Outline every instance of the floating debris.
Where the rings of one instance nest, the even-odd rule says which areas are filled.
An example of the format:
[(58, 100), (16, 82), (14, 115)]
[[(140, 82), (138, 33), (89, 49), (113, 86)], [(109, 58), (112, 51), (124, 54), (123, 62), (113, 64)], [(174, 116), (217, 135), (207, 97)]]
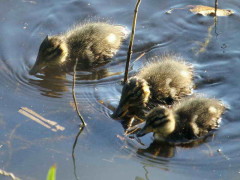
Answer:
[[(200, 5), (192, 6), (191, 4), (191, 8), (190, 11), (195, 14), (199, 14), (205, 16), (215, 16), (215, 7), (212, 7)], [(234, 12), (234, 11), (226, 9), (217, 9), (216, 14), (218, 16), (228, 16), (233, 14)]]
[(30, 109), (26, 107), (21, 107), (18, 112), (22, 114), (36, 122), (45, 127), (53, 131), (53, 132), (57, 132), (59, 130), (64, 131), (65, 129), (65, 127), (60, 126), (57, 122), (46, 119), (37, 113)]
[(226, 160), (230, 160), (230, 158), (223, 153), (222, 150), (223, 149), (217, 149), (217, 151), (220, 155), (224, 156), (222, 157), (226, 159)]
[(172, 14), (173, 11), (177, 10), (181, 9), (179, 10), (186, 9), (186, 7), (183, 8), (172, 8), (169, 10), (165, 11), (165, 14)]
[(1, 169), (0, 170), (0, 175), (7, 176), (11, 178), (13, 180), (20, 180), (20, 178), (16, 177), (13, 173), (5, 171)]

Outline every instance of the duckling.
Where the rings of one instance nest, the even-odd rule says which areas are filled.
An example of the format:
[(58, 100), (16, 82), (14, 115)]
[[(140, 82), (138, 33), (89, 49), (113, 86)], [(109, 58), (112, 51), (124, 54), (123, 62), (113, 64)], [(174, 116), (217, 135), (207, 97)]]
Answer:
[(193, 86), (193, 69), (191, 65), (185, 62), (182, 58), (175, 55), (166, 55), (160, 58), (158, 57), (154, 58), (152, 62), (148, 64), (144, 67), (133, 77), (129, 79), (123, 87), (121, 96), (119, 104), (112, 116), (113, 118), (117, 118), (129, 116), (142, 118), (146, 115), (144, 111), (152, 108), (159, 104), (167, 105), (171, 105), (174, 101), (179, 99), (187, 95), (192, 94)]
[(70, 63), (74, 64), (77, 57), (80, 63), (84, 64), (88, 67), (90, 67), (95, 63), (102, 63), (106, 61), (114, 56), (118, 50), (123, 40), (128, 36), (129, 32), (126, 27), (118, 25), (114, 25), (101, 22), (95, 22), (93, 23), (89, 23), (77, 26), (71, 30), (63, 34), (51, 36), (48, 36), (45, 38), (40, 46), (36, 62), (30, 71), (30, 74), (35, 74), (46, 67), (56, 67), (61, 66), (65, 64)]
[(192, 98), (186, 98), (180, 103), (173, 105), (172, 109), (167, 108), (162, 106), (154, 108), (146, 117), (146, 123), (144, 127), (137, 133), (137, 136), (140, 137), (150, 132), (154, 132), (154, 138), (156, 141), (175, 142), (186, 142), (203, 137), (209, 134), (213, 130), (219, 128), (220, 118), (223, 113), (224, 113), (225, 109), (224, 105), (218, 100), (201, 97), (194, 97)]

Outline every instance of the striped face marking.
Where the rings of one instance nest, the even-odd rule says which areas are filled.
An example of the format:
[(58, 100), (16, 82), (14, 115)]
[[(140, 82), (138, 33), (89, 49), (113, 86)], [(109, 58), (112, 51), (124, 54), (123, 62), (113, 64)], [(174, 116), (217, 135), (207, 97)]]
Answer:
[(168, 116), (164, 114), (164, 112), (157, 111), (152, 114), (151, 115), (148, 119), (147, 122), (148, 120), (148, 124), (154, 128), (156, 128), (164, 126), (164, 124), (168, 122), (169, 121)]
[(65, 62), (67, 58), (68, 50), (67, 45), (64, 43), (63, 42), (60, 46), (61, 50), (62, 50), (60, 58), (60, 63), (61, 63)]
[(125, 104), (129, 104), (129, 106), (132, 106), (140, 104), (144, 105), (148, 102), (150, 94), (150, 90), (148, 85), (146, 81), (144, 80), (139, 79), (135, 78), (132, 78), (125, 86), (123, 89), (121, 101), (122, 103), (125, 102)]
[(49, 37), (47, 36), (42, 43), (40, 47), (38, 57), (38, 61), (49, 63), (63, 63), (66, 59), (68, 52), (67, 44), (60, 38), (58, 37)]
[(166, 136), (174, 131), (175, 127), (175, 120), (173, 115), (171, 111), (172, 110), (167, 109), (163, 107), (158, 107), (154, 109), (147, 115), (146, 121), (147, 119), (146, 124), (145, 126), (149, 129), (151, 129), (151, 132), (157, 133), (158, 135), (163, 137)]
[(144, 79), (136, 78), (138, 77), (134, 77), (130, 79), (129, 80), (124, 86), (122, 91), (122, 95), (118, 106), (115, 112), (113, 117), (122, 117), (128, 112), (132, 113), (138, 109), (140, 109), (140, 111), (145, 107), (146, 107), (150, 97), (150, 91), (149, 87), (147, 83)]
[(146, 103), (148, 102), (150, 95), (150, 90), (148, 85), (146, 84), (143, 85), (143, 89), (144, 97), (143, 102)]

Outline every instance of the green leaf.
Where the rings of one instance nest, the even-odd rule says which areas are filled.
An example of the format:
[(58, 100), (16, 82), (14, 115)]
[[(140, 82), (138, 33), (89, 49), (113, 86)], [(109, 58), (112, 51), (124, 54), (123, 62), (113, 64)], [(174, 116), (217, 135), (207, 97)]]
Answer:
[(56, 180), (56, 164), (52, 165), (54, 166), (51, 166), (48, 172), (47, 179), (45, 180)]
[(136, 175), (135, 180), (146, 180), (144, 178), (137, 176)]

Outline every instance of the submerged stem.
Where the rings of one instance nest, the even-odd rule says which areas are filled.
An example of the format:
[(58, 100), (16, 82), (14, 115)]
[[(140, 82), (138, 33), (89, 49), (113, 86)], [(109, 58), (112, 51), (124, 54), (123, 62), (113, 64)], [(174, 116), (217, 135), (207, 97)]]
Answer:
[(79, 179), (77, 175), (76, 167), (75, 154), (75, 150), (77, 143), (79, 137), (86, 125), (86, 124), (83, 117), (82, 116), (78, 108), (75, 92), (76, 76), (76, 68), (78, 63), (78, 59), (76, 59), (76, 60), (73, 71), (73, 77), (72, 90), (72, 94), (74, 102), (75, 107), (78, 115), (82, 123), (76, 136), (75, 139), (72, 150), (72, 155), (74, 170), (74, 175), (76, 179), (76, 180), (80, 180)]
[(82, 116), (78, 108), (76, 97), (75, 92), (76, 75), (76, 68), (78, 63), (78, 59), (77, 58), (74, 66), (73, 78), (72, 89), (72, 94), (74, 102), (75, 107), (78, 115), (82, 123), (81, 127), (82, 125), (83, 129), (86, 125), (86, 124), (83, 117)]
[(133, 20), (132, 25), (132, 30), (130, 40), (128, 51), (126, 64), (125, 71), (124, 80), (124, 84), (125, 84), (128, 78), (129, 64), (131, 59), (132, 51), (133, 42), (134, 42), (135, 31), (137, 19), (138, 11), (139, 6), (141, 2), (141, 0), (138, 0), (135, 7)]
[(217, 29), (217, 17), (218, 19), (217, 15), (218, 5), (218, 0), (215, 0), (215, 13), (214, 20), (215, 28), (215, 32), (216, 36), (218, 36)]
[(80, 127), (80, 128), (75, 138), (75, 139), (72, 150), (72, 155), (74, 170), (74, 175), (76, 180), (80, 180), (79, 179), (77, 175), (76, 165), (75, 154), (75, 150), (78, 140), (78, 139), (84, 128), (84, 126)]
[(215, 0), (215, 16), (217, 16), (218, 3), (218, 0)]

